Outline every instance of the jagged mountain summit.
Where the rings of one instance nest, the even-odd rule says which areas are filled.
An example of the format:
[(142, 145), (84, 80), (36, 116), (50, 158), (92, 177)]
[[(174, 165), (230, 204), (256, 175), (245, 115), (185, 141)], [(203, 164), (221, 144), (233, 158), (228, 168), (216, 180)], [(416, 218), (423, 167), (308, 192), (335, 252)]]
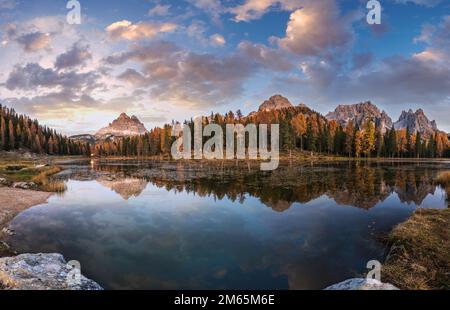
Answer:
[(431, 121), (427, 118), (422, 109), (418, 109), (415, 113), (411, 109), (408, 111), (402, 111), (402, 112), (398, 121), (394, 123), (395, 130), (406, 129), (411, 133), (415, 133), (419, 132), (425, 136), (431, 136), (434, 132), (438, 131), (437, 125), (435, 121)]
[(288, 99), (280, 95), (274, 95), (267, 100), (263, 102), (259, 108), (259, 112), (265, 111), (278, 110), (293, 107), (293, 106)]
[(375, 122), (376, 126), (381, 129), (382, 132), (384, 132), (388, 129), (392, 128), (393, 124), (392, 120), (389, 116), (385, 111), (381, 111), (377, 106), (368, 101), (368, 102), (350, 105), (339, 105), (334, 111), (327, 114), (326, 117), (329, 120), (334, 120), (343, 126), (347, 126), (351, 120), (355, 126), (363, 127), (366, 122), (371, 119)]
[(125, 113), (122, 113), (119, 117), (106, 127), (99, 130), (94, 136), (98, 139), (104, 139), (110, 137), (122, 137), (135, 136), (142, 135), (148, 132), (144, 125), (139, 120), (136, 116), (129, 116)]

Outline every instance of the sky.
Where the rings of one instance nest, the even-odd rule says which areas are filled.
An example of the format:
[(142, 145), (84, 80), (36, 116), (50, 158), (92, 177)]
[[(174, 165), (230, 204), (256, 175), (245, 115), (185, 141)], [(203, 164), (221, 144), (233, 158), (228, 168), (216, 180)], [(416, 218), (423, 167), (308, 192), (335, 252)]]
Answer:
[(258, 109), (261, 103), (274, 94), (282, 94), (296, 105), (302, 103), (324, 114), (335, 109), (338, 104), (352, 104), (370, 100), (397, 121), (402, 110), (423, 108), (428, 117), (436, 120), (440, 129), (450, 132), (450, 0), (380, 0), (382, 8), (381, 25), (369, 25), (366, 19), (368, 0), (126, 0), (78, 0), (81, 7), (81, 24), (69, 24), (66, 17), (71, 10), (66, 8), (67, 0), (0, 0), (0, 102), (66, 134), (93, 133), (113, 120), (122, 112), (137, 116), (149, 129), (175, 120), (180, 121), (199, 115), (240, 110), (245, 114)]

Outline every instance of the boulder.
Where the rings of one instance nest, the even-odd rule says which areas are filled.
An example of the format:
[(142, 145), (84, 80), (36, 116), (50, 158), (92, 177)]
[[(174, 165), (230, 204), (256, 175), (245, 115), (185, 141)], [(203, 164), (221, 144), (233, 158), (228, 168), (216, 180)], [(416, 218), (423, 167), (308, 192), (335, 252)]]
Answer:
[(37, 188), (37, 184), (33, 182), (15, 182), (12, 187), (15, 188), (28, 190), (29, 189), (33, 189)]
[[(66, 262), (64, 258), (61, 254), (24, 254), (13, 257), (0, 258), (0, 287), (11, 290), (102, 290), (101, 286), (95, 282), (85, 277), (77, 270)], [(77, 276), (73, 276), (75, 273)]]
[(374, 279), (358, 278), (353, 278), (333, 285), (324, 289), (327, 290), (397, 290), (399, 289), (391, 284), (383, 283)]

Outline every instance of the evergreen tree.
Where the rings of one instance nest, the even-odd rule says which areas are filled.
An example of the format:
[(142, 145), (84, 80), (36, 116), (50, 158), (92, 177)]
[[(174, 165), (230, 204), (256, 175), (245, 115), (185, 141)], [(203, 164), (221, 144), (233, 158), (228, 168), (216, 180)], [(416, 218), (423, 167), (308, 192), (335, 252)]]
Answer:
[(417, 158), (420, 158), (422, 153), (422, 148), (421, 133), (419, 132), (417, 132), (415, 144), (415, 154)]

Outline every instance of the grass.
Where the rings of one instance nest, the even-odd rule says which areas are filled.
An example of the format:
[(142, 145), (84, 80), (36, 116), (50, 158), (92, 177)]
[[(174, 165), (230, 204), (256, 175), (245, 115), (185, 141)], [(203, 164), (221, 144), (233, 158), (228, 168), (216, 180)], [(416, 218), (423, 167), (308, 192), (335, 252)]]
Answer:
[(410, 219), (396, 227), (388, 236), (388, 240), (392, 247), (383, 267), (383, 281), (392, 283), (401, 289), (412, 290), (446, 290), (450, 289), (450, 209), (441, 210), (433, 209), (418, 209)]
[(443, 187), (446, 191), (447, 193), (447, 197), (449, 204), (449, 208), (450, 206), (450, 171), (448, 171), (440, 174), (437, 179), (437, 183)]
[(440, 174), (437, 179), (437, 183), (444, 187), (445, 188), (449, 188), (450, 186), (450, 171), (448, 171)]
[(50, 166), (52, 167), (46, 167), (37, 175), (33, 177), (32, 177), (31, 181), (37, 184), (38, 185), (40, 190), (48, 192), (58, 192), (60, 193), (65, 191), (66, 189), (65, 183), (63, 181), (51, 180), (50, 177), (51, 176), (63, 170), (59, 167), (55, 166)]
[(5, 178), (8, 182), (10, 184), (17, 182), (33, 182), (37, 184), (39, 190), (50, 192), (62, 192), (65, 190), (65, 186), (64, 182), (60, 181), (51, 180), (51, 176), (63, 170), (57, 166), (49, 166), (37, 169), (34, 162), (29, 160), (22, 160), (0, 159), (0, 177)]

